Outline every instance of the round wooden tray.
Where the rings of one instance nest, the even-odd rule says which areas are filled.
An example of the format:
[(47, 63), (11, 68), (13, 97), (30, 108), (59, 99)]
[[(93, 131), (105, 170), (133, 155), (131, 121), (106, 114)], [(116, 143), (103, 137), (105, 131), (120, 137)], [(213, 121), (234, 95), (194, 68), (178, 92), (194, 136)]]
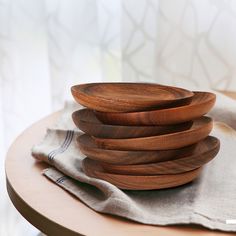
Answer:
[(122, 125), (167, 125), (181, 123), (191, 120), (193, 120), (204, 115), (211, 110), (215, 103), (216, 98), (215, 94), (207, 92), (194, 92), (193, 98), (190, 104), (182, 106), (177, 107), (158, 110), (147, 111), (139, 112), (117, 113), (113, 112), (108, 113), (104, 112), (97, 112), (95, 113), (99, 120), (107, 124)]
[(155, 136), (138, 138), (122, 139), (105, 139), (92, 137), (96, 140), (95, 141), (99, 147), (108, 149), (125, 150), (164, 150), (181, 148), (198, 142), (208, 136), (211, 131), (213, 126), (213, 122), (211, 118), (204, 116), (195, 120), (194, 121), (192, 127), (188, 130), (174, 133)]
[(100, 163), (102, 166), (105, 172), (115, 174), (138, 175), (146, 175), (169, 174), (175, 174), (182, 173), (196, 169), (202, 166), (212, 160), (217, 154), (219, 150), (220, 146), (220, 142), (216, 137), (209, 136), (200, 142), (195, 149), (192, 155), (187, 156), (182, 158), (179, 158), (174, 160), (154, 163), (147, 164), (131, 165), (114, 165), (106, 163)]
[(101, 165), (97, 162), (86, 157), (83, 161), (83, 169), (86, 174), (91, 177), (98, 178), (107, 181), (121, 189), (132, 190), (146, 190), (161, 189), (174, 187), (182, 185), (192, 181), (200, 174), (201, 168), (196, 169), (194, 170), (179, 174), (165, 175), (139, 176), (129, 175), (125, 175), (113, 174), (105, 172)]
[(107, 112), (121, 112), (140, 111), (154, 109), (164, 107), (177, 106), (186, 104), (190, 103), (193, 96), (193, 93), (187, 90), (180, 88), (155, 84), (143, 83), (92, 83), (88, 84), (75, 85), (71, 89), (72, 95), (76, 101), (82, 105), (95, 110)]
[(76, 126), (81, 130), (86, 133), (90, 135), (95, 137), (108, 138), (129, 138), (142, 137), (158, 135), (172, 133), (186, 130), (191, 127), (193, 123), (192, 121), (174, 125), (160, 126), (131, 126), (111, 125), (107, 125), (98, 120), (95, 115), (93, 111), (89, 109), (83, 109), (76, 111), (72, 114), (72, 118)]
[(197, 145), (198, 145), (202, 142), (193, 145), (178, 149), (158, 151), (132, 151), (112, 150), (99, 148), (95, 142), (93, 138), (86, 134), (83, 134), (77, 138), (77, 142), (79, 146), (80, 150), (83, 154), (91, 159), (107, 163), (125, 165), (135, 164), (139, 164), (155, 162), (159, 162), (171, 160), (190, 155), (193, 153)]

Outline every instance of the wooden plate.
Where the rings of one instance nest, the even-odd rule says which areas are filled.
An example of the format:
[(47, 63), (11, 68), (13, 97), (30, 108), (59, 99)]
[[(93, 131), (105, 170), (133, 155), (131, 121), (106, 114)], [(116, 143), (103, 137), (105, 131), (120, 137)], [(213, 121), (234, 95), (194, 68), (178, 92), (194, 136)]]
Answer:
[(179, 158), (174, 160), (148, 164), (130, 165), (114, 165), (106, 163), (100, 163), (102, 166), (105, 172), (116, 174), (139, 175), (146, 175), (169, 174), (176, 174), (185, 172), (193, 170), (198, 168), (202, 166), (213, 159), (217, 154), (219, 150), (220, 146), (220, 142), (216, 137), (208, 136), (207, 138), (201, 141), (197, 146), (192, 155), (187, 156), (182, 158)]
[(92, 136), (104, 138), (130, 138), (150, 136), (165, 134), (182, 131), (189, 129), (193, 123), (192, 121), (183, 123), (181, 124), (165, 126), (130, 126), (108, 125), (104, 124), (97, 119), (93, 111), (88, 109), (82, 109), (77, 111), (72, 114), (72, 118), (76, 126), (81, 130), (86, 133)]
[(188, 105), (177, 107), (165, 109), (148, 111), (138, 112), (121, 113), (117, 113), (111, 112), (113, 113), (97, 112), (95, 113), (98, 118), (103, 122), (108, 124), (121, 125), (166, 125), (171, 124), (182, 123), (191, 120), (193, 120), (204, 115), (211, 110), (215, 103), (216, 98), (215, 94), (207, 92), (194, 92), (194, 96), (190, 104)]
[(193, 93), (187, 90), (175, 87), (165, 86), (156, 84), (142, 83), (92, 83), (86, 84), (76, 85), (71, 88), (72, 95), (77, 102), (84, 106), (98, 111), (109, 112), (121, 112), (140, 111), (154, 109), (164, 107), (177, 106), (190, 103), (193, 96)]
[(155, 136), (145, 137), (140, 138), (120, 139), (110, 139), (94, 138), (96, 143), (102, 148), (110, 149), (123, 150), (164, 150), (181, 148), (198, 142), (208, 136), (211, 131), (213, 126), (213, 122), (211, 118), (206, 116), (194, 120), (192, 127), (188, 130), (174, 133)]
[(90, 158), (98, 161), (105, 162), (113, 164), (123, 164), (127, 165), (132, 164), (136, 164), (156, 162), (166, 161), (176, 159), (184, 156), (191, 155), (198, 144), (191, 145), (183, 148), (170, 150), (156, 151), (130, 151), (102, 149), (96, 144), (94, 139), (87, 134), (83, 134), (77, 138), (77, 142), (82, 153)]
[(179, 174), (169, 175), (161, 175), (145, 176), (123, 175), (113, 174), (105, 172), (101, 165), (97, 162), (86, 157), (83, 161), (83, 170), (88, 176), (104, 180), (116, 186), (121, 189), (132, 190), (146, 190), (161, 189), (179, 186), (190, 182), (196, 178), (200, 174), (201, 168), (187, 172)]
[(135, 164), (139, 164), (155, 162), (159, 162), (171, 160), (190, 155), (193, 153), (197, 145), (198, 145), (202, 142), (193, 145), (178, 149), (171, 150), (155, 151), (132, 151), (112, 150), (99, 148), (95, 142), (93, 138), (86, 134), (83, 134), (77, 138), (77, 142), (80, 149), (83, 154), (91, 159), (103, 162), (114, 164), (126, 165)]

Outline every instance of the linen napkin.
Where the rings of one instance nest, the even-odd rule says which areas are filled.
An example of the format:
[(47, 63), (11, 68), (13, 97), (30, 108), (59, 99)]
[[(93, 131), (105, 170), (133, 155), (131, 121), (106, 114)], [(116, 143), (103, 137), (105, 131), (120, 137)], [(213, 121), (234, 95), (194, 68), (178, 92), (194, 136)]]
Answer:
[(108, 182), (86, 176), (81, 168), (81, 161), (84, 157), (80, 151), (76, 143), (76, 137), (81, 134), (80, 130), (76, 129), (71, 118), (71, 113), (81, 107), (73, 103), (67, 103), (57, 124), (47, 130), (47, 134), (40, 144), (33, 147), (32, 154), (38, 160), (47, 162), (53, 166), (44, 170), (43, 174), (48, 178), (61, 187), (78, 198), (87, 205), (96, 211), (121, 216), (142, 223), (156, 225), (187, 224), (192, 223), (199, 224), (212, 229), (217, 229), (227, 231), (236, 231), (236, 224), (227, 224), (228, 220), (236, 220), (236, 160), (235, 156), (236, 150), (236, 131), (230, 127), (236, 128), (236, 102), (220, 94), (217, 94), (217, 102), (215, 107), (211, 113), (212, 117), (225, 123), (215, 121), (213, 130), (211, 134), (219, 138), (221, 142), (221, 148), (219, 153), (216, 158), (205, 166), (200, 177), (191, 183), (178, 187), (170, 189), (145, 191), (139, 191), (121, 190)]

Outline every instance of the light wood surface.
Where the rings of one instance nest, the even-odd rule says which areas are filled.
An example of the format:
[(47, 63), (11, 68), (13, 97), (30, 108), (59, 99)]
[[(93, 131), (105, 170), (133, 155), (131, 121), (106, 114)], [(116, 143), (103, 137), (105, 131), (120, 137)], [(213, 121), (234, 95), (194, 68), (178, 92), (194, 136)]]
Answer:
[(212, 231), (195, 225), (181, 226), (171, 226), (165, 227), (144, 225), (108, 215), (97, 213), (92, 210), (71, 195), (42, 176), (41, 171), (49, 165), (42, 163), (36, 163), (30, 154), (30, 150), (33, 144), (37, 144), (45, 134), (46, 128), (53, 124), (58, 117), (58, 113), (55, 113), (30, 127), (16, 139), (9, 150), (6, 160), (6, 169), (7, 187), (9, 195), (13, 203), (20, 213), (31, 223), (40, 230), (50, 236), (60, 235), (64, 236), (85, 235), (120, 235), (141, 236), (145, 235), (172, 236), (218, 236), (235, 235), (235, 233), (228, 233), (216, 231)]
[(108, 112), (123, 112), (140, 111), (153, 109), (166, 107), (170, 107), (188, 104), (191, 102), (193, 96), (193, 92), (180, 88), (148, 83), (90, 83), (88, 84), (83, 84), (72, 86), (71, 91), (74, 98), (77, 102), (86, 107), (92, 109), (99, 111)]

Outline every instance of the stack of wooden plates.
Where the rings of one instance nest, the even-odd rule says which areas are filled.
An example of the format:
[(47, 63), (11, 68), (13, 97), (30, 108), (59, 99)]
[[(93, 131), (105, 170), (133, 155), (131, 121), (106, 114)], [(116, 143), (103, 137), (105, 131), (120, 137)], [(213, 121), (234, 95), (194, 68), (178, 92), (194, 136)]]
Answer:
[(80, 151), (87, 156), (83, 161), (83, 169), (88, 176), (105, 180), (122, 189), (139, 190), (160, 189), (173, 187), (185, 184), (195, 179), (201, 171), (202, 166), (214, 158), (219, 151), (220, 143), (218, 139), (209, 135), (214, 124), (210, 117), (204, 116), (214, 105), (216, 98), (214, 94), (207, 92), (193, 92), (180, 88), (156, 84), (134, 83), (93, 83), (73, 86), (71, 90), (76, 101), (87, 108), (76, 111), (72, 115), (74, 123), (85, 133), (77, 138)]

